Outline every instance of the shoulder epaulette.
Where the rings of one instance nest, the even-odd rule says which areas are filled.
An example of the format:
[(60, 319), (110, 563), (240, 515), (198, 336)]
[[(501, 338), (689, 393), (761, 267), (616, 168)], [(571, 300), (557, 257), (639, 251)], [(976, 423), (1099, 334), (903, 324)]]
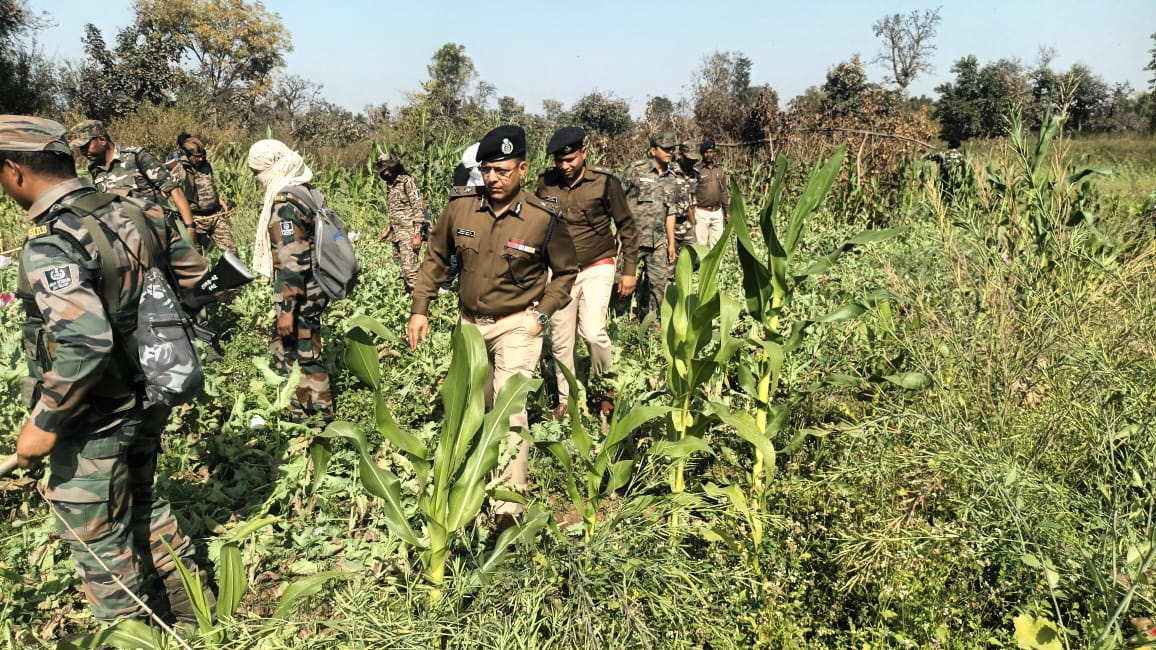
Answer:
[(554, 216), (559, 216), (560, 213), (556, 205), (547, 202), (535, 196), (532, 196), (524, 201), (527, 204), (540, 209)]
[(546, 168), (540, 172), (539, 176), (544, 176), (549, 173), (554, 172), (557, 168), (553, 166)]
[(454, 186), (449, 193), (449, 199), (451, 199), (466, 197), (475, 197), (483, 195), (483, 186)]
[(615, 171), (609, 168), (600, 166), (591, 166), (587, 167), (592, 171), (606, 175), (612, 176), (616, 176)]
[(630, 167), (643, 167), (647, 165), (649, 161), (646, 159), (641, 159), (631, 163)]

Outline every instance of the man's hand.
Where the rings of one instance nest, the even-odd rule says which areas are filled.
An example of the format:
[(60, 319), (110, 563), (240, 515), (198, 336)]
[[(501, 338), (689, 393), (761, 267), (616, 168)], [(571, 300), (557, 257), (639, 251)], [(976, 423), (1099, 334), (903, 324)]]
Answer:
[(619, 280), (619, 296), (624, 298), (630, 296), (635, 291), (637, 279), (636, 276), (623, 274)]
[(45, 431), (29, 420), (24, 425), (18, 435), (16, 446), (16, 454), (18, 458), (18, 465), (23, 468), (35, 467), (39, 463), (40, 459), (50, 453), (54, 446), (57, 438), (56, 433)]
[(407, 325), (407, 338), (412, 350), (416, 350), (419, 343), (427, 338), (428, 330), (428, 319), (426, 315), (418, 314), (412, 314)]
[(675, 263), (676, 257), (676, 246), (673, 244), (668, 244), (667, 250), (668, 262), (672, 264)]
[(276, 330), (278, 335), (282, 337), (289, 337), (294, 334), (295, 326), (295, 318), (293, 313), (289, 312), (279, 313), (276, 322)]
[(411, 244), (412, 248), (415, 252), (420, 250), (423, 239), (420, 233), (415, 233), (411, 239)]
[(377, 240), (379, 243), (386, 242), (390, 233), (390, 229), (388, 228), (381, 232), (378, 236)]

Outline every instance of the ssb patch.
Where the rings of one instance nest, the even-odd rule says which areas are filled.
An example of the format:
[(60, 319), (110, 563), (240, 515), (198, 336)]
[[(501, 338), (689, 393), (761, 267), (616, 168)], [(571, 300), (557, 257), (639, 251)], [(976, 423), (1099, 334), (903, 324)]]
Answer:
[(45, 225), (39, 225), (31, 227), (27, 231), (27, 237), (31, 239), (48, 233), (48, 227)]
[(72, 286), (73, 280), (72, 269), (68, 266), (58, 266), (46, 270), (44, 274), (45, 281), (48, 290), (54, 292), (59, 292)]
[(281, 235), (284, 237), (293, 237), (293, 223), (290, 221), (280, 221), (280, 227)]

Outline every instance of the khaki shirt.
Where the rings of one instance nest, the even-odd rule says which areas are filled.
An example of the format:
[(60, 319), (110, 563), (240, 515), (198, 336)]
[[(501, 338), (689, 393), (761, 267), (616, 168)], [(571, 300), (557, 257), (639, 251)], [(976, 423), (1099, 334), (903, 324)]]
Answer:
[(605, 258), (615, 256), (616, 250), (615, 234), (611, 228), (612, 220), (622, 245), (623, 274), (635, 275), (638, 255), (638, 233), (620, 181), (608, 170), (587, 166), (573, 186), (567, 187), (556, 168), (549, 168), (540, 174), (537, 196), (547, 202), (556, 205), (566, 222), (576, 251), (579, 266), (584, 267)]
[(697, 206), (713, 210), (722, 208), (729, 211), (729, 189), (725, 172), (721, 166), (716, 163), (710, 166), (700, 165), (698, 171), (700, 176), (695, 195)]
[(519, 189), (507, 210), (498, 216), (494, 214), (484, 193), (450, 200), (432, 229), (426, 254), (423, 260), (414, 289), (411, 313), (425, 315), (429, 304), (438, 294), (438, 289), (448, 276), (450, 255), (456, 253), (460, 263), (459, 307), (468, 315), (501, 317), (536, 306), (537, 310), (550, 315), (570, 302), (569, 294), (578, 270), (575, 250), (566, 224), (549, 205)]

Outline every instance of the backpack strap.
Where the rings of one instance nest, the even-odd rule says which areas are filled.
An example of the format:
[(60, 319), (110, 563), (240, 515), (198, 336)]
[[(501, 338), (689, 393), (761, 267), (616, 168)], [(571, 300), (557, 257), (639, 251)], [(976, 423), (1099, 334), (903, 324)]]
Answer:
[[(101, 259), (102, 279), (102, 291), (105, 307), (110, 313), (118, 313), (120, 309), (120, 291), (116, 284), (109, 280), (117, 277), (118, 270), (115, 264), (115, 253), (101, 223), (95, 216), (96, 212), (118, 200), (120, 196), (110, 193), (95, 192), (86, 194), (64, 204), (81, 217), (81, 222), (92, 237)], [(155, 232), (149, 224), (142, 210), (130, 201), (120, 201), (120, 205), (137, 230), (142, 242), (149, 253), (150, 263), (161, 268), (169, 275), (170, 270)]]
[[(283, 197), (296, 205), (309, 215), (314, 216), (322, 204), (319, 193), (304, 186), (296, 185), (287, 185), (279, 191), (278, 196)], [(298, 201), (292, 201), (295, 197)]]

